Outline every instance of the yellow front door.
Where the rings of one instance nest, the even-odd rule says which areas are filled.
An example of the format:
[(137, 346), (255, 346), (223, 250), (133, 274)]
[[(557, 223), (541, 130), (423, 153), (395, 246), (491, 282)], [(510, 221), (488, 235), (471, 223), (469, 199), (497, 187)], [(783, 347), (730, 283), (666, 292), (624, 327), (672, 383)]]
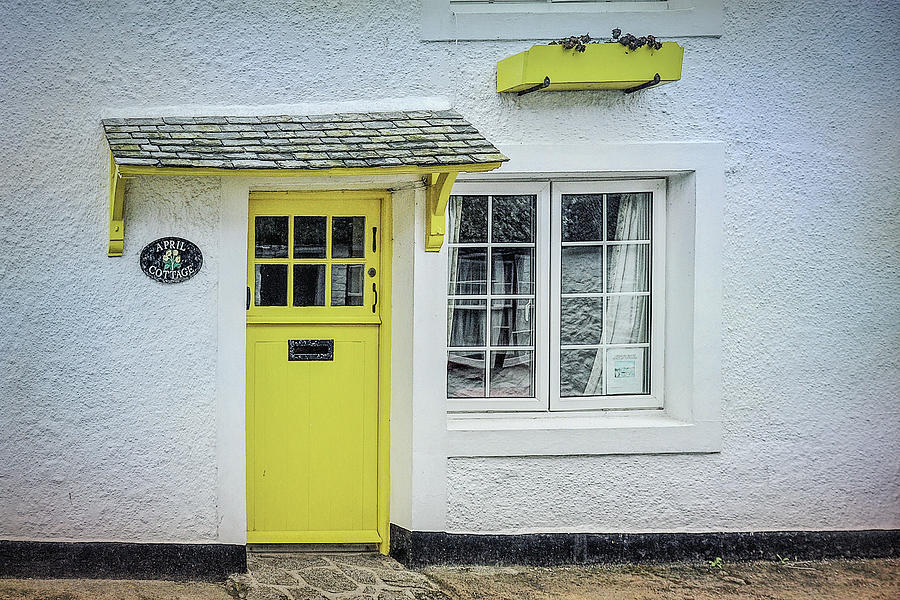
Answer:
[(248, 263), (247, 402), (248, 543), (379, 543), (386, 549), (387, 533), (379, 508), (385, 465), (379, 465), (380, 432), (387, 417), (379, 407), (379, 353), (382, 306), (388, 301), (382, 289), (381, 201), (378, 196), (337, 192), (326, 194), (259, 193), (251, 196)]

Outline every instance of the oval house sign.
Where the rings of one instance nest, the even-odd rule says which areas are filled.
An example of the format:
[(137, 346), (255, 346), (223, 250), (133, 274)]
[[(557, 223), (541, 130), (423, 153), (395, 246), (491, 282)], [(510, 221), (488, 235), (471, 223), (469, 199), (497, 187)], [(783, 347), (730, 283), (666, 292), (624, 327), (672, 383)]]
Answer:
[(178, 283), (191, 278), (200, 270), (203, 260), (201, 251), (196, 245), (186, 239), (175, 237), (165, 237), (154, 241), (143, 248), (140, 257), (140, 267), (148, 277), (167, 284)]

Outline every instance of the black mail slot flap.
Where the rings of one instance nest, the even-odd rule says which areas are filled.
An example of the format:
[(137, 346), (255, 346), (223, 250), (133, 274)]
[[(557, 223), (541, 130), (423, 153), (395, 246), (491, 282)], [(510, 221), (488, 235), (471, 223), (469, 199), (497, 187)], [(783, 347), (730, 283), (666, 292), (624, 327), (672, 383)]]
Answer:
[(334, 340), (330, 339), (326, 340), (305, 340), (288, 340), (288, 361), (333, 361), (334, 345)]

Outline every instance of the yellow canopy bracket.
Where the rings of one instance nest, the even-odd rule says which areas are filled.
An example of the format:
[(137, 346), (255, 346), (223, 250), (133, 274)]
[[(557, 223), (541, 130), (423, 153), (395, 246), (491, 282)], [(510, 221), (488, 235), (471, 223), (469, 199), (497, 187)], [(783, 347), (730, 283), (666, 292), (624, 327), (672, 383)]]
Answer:
[(124, 248), (124, 209), (125, 179), (119, 171), (118, 167), (110, 152), (109, 157), (109, 230), (108, 257), (122, 256)]
[(426, 189), (425, 250), (431, 252), (438, 252), (443, 244), (445, 235), (446, 211), (450, 193), (459, 172), (430, 173), (426, 179)]

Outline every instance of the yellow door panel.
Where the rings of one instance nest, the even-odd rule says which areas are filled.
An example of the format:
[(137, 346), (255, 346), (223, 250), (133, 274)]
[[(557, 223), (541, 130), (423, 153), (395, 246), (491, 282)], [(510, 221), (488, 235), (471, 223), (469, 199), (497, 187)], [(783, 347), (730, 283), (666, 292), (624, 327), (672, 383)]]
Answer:
[(381, 307), (388, 302), (381, 290), (381, 204), (378, 197), (338, 192), (310, 194), (267, 193), (251, 195), (248, 259), (247, 390), (247, 439), (248, 543), (380, 543), (383, 552), (387, 550), (386, 473), (387, 444), (378, 440), (387, 432), (387, 411), (380, 411), (380, 374)]

